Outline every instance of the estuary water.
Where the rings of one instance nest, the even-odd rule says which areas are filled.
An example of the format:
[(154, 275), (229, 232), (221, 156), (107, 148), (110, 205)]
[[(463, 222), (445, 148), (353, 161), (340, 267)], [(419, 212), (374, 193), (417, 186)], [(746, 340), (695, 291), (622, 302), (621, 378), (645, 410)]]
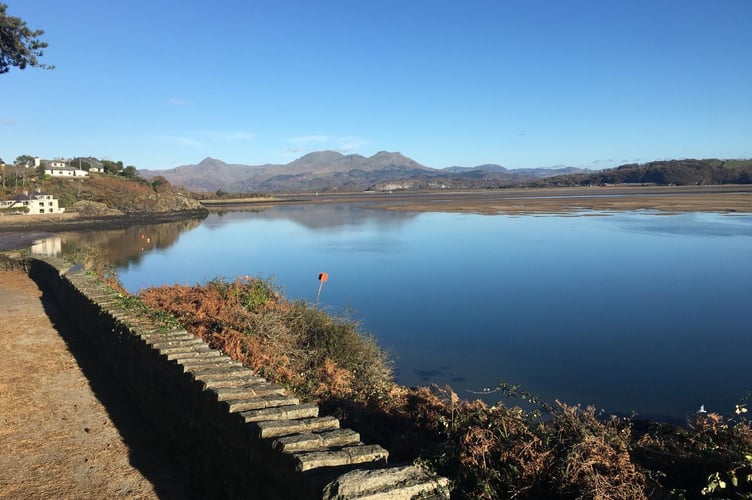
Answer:
[[(164, 235), (167, 225), (143, 226), (121, 234), (111, 248), (130, 248), (129, 256), (114, 258), (122, 283), (131, 291), (162, 284), (192, 284), (217, 277), (256, 276), (273, 279), (287, 297), (314, 301), (319, 287), (318, 274), (328, 272), (319, 300), (319, 307), (357, 319), (393, 355), (398, 381), (406, 385), (449, 384), (461, 397), (471, 398), (506, 381), (546, 399), (593, 405), (608, 412), (680, 420), (701, 406), (727, 415), (752, 386), (752, 216), (693, 213), (663, 215), (650, 211), (539, 216), (487, 215), (391, 211), (348, 204), (278, 206), (257, 212), (226, 212)], [(495, 392), (482, 398), (491, 403), (503, 397)]]

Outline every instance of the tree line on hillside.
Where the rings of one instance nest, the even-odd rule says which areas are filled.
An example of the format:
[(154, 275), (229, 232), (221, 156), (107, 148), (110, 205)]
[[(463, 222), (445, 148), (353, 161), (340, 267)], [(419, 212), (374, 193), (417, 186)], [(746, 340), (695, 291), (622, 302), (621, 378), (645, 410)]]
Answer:
[[(39, 163), (33, 155), (19, 155), (15, 160), (14, 164), (5, 164), (0, 159), (0, 188), (5, 195), (21, 192), (26, 190), (50, 188), (52, 177), (44, 172), (50, 162), (43, 160), (39, 166), (34, 166)], [(151, 186), (158, 192), (167, 190), (171, 191), (173, 186), (162, 176), (157, 176), (147, 181), (139, 176), (137, 167), (131, 165), (125, 166), (123, 161), (101, 160), (91, 157), (77, 157), (65, 162), (71, 167), (89, 172), (98, 169), (100, 176), (120, 178)], [(69, 181), (73, 178), (64, 178), (63, 181)]]
[(531, 185), (535, 187), (553, 187), (619, 184), (668, 185), (709, 185), (732, 184), (752, 184), (752, 160), (686, 159), (682, 160), (657, 161), (641, 164), (628, 164), (613, 168), (586, 174), (574, 174), (551, 177), (540, 180)]

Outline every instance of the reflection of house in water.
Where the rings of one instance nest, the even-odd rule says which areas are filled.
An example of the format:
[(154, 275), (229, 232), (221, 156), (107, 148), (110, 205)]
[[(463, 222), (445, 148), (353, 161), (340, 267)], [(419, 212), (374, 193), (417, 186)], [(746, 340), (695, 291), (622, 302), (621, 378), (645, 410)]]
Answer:
[(29, 252), (33, 255), (48, 256), (59, 256), (62, 252), (62, 238), (57, 236), (46, 238), (45, 239), (35, 240)]

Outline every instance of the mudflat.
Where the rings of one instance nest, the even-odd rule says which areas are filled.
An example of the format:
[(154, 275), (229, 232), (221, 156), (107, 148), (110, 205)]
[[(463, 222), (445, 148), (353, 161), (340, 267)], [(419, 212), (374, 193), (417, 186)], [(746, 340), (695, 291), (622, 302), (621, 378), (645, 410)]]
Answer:
[(385, 208), (396, 210), (441, 211), (450, 212), (469, 212), (489, 214), (562, 213), (576, 212), (585, 210), (608, 211), (621, 211), (647, 209), (669, 212), (701, 211), (708, 212), (752, 212), (752, 186), (736, 187), (730, 188), (726, 187), (688, 188), (667, 187), (663, 188), (575, 188), (497, 191), (491, 194), (481, 194), (477, 197), (458, 195), (451, 195), (427, 202), (420, 201), (392, 204)]
[(720, 186), (625, 186), (577, 188), (511, 189), (464, 191), (399, 192), (334, 193), (286, 195), (277, 195), (274, 199), (234, 200), (220, 201), (211, 204), (210, 210), (256, 209), (281, 204), (336, 203), (360, 203), (378, 208), (411, 211), (466, 212), (488, 214), (567, 213), (588, 210), (618, 211), (648, 209), (670, 212), (695, 211), (752, 213), (752, 185), (724, 185)]

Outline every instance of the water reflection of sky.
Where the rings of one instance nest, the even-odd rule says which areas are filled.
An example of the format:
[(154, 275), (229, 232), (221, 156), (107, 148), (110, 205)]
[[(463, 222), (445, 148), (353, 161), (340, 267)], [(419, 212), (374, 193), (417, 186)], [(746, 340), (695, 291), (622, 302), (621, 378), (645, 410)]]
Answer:
[(627, 231), (694, 236), (752, 236), (752, 226), (747, 215), (723, 215), (695, 212), (690, 212), (660, 217), (656, 220), (651, 220), (641, 216), (623, 216), (622, 228)]
[(396, 357), (399, 380), (406, 384), (449, 383), (463, 395), (507, 380), (546, 397), (593, 404), (615, 411), (681, 416), (704, 404), (709, 408), (728, 406), (752, 386), (746, 365), (752, 341), (744, 314), (752, 298), (752, 217), (693, 213), (658, 217), (648, 212), (610, 213), (608, 217), (518, 217), (436, 213), (419, 214), (334, 205), (277, 207), (261, 212), (212, 215), (199, 227), (182, 234), (177, 244), (150, 253), (121, 271), (121, 280), (130, 290), (163, 283), (193, 283), (219, 276), (272, 275), (288, 296), (314, 300), (319, 272), (330, 273), (319, 303), (334, 313), (350, 310)]

